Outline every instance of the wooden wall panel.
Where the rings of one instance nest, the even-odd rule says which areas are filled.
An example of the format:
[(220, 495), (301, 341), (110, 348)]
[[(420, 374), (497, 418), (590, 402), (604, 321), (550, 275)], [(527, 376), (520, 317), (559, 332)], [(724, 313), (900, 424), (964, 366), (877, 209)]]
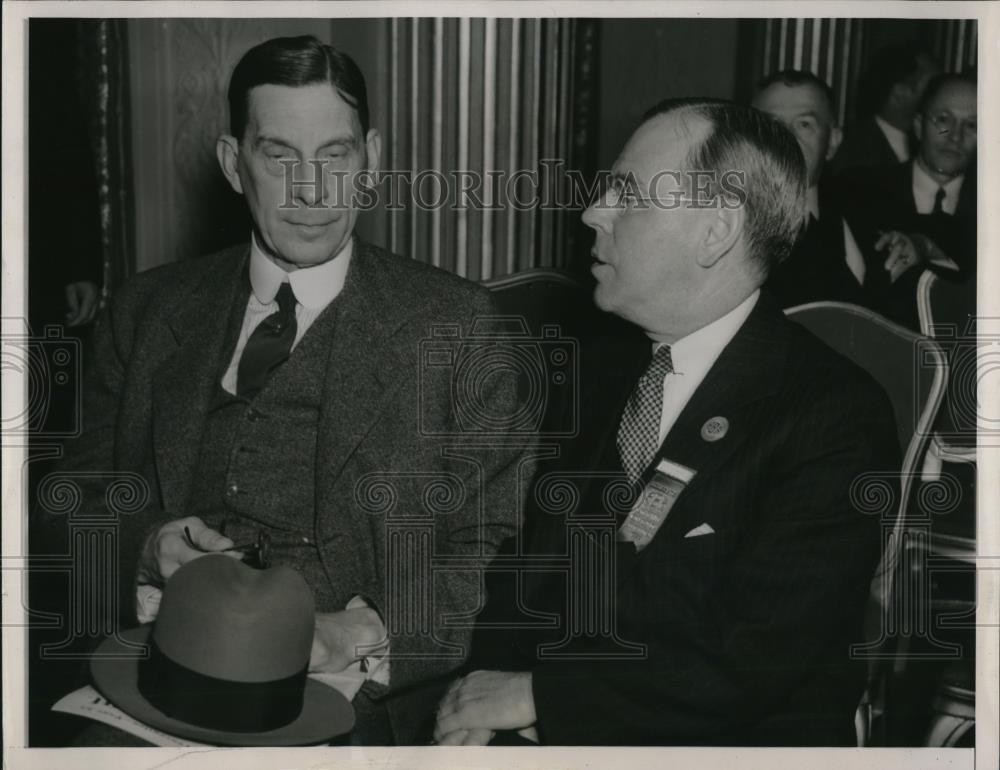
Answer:
[(136, 271), (180, 259), (195, 257), (247, 237), (249, 225), (241, 199), (230, 191), (214, 159), (216, 138), (227, 129), (226, 89), (232, 68), (246, 50), (265, 39), (280, 35), (314, 34), (328, 42), (331, 32), (329, 20), (193, 19), (132, 19), (128, 20), (132, 143), (136, 221)]

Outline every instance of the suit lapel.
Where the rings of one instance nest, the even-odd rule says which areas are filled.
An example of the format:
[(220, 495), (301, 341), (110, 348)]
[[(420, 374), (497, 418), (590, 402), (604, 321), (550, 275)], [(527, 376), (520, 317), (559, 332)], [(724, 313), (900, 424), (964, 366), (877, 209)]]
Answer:
[(165, 509), (182, 515), (187, 504), (194, 470), (198, 460), (203, 430), (210, 400), (228, 362), (226, 346), (229, 339), (235, 339), (244, 313), (249, 291), (245, 275), (248, 249), (237, 258), (222, 260), (190, 293), (168, 322), (176, 348), (157, 369), (154, 377), (153, 424), (157, 470)]
[[(696, 474), (679, 498), (677, 504), (654, 538), (654, 542), (687, 525), (696, 526), (704, 521), (705, 511), (685, 508), (684, 503), (702, 484), (711, 484), (716, 470), (750, 437), (750, 433), (757, 425), (754, 415), (761, 401), (777, 391), (785, 364), (789, 336), (788, 322), (768, 294), (763, 293), (747, 320), (714, 364), (668, 433), (645, 477), (646, 482), (655, 472), (655, 466), (661, 458), (692, 468)], [(726, 428), (721, 437), (713, 439), (705, 426), (711, 421), (718, 427), (724, 421)], [(639, 557), (649, 552), (651, 545)]]
[[(322, 498), (339, 476), (353, 453), (377, 420), (402, 371), (414, 371), (404, 363), (418, 352), (397, 333), (407, 318), (400, 310), (400, 289), (391, 286), (390, 265), (380, 265), (377, 252), (357, 238), (343, 293), (338, 299), (336, 324), (328, 356), (323, 397), (321, 401), (317, 440), (317, 494)], [(316, 507), (319, 524), (329, 523), (322, 514), (326, 507), (323, 500), (318, 498)]]

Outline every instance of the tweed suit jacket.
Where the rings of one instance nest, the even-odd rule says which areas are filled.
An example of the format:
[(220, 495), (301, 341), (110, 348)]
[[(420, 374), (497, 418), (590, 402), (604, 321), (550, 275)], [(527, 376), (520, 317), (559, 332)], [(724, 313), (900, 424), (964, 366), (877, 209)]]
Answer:
[[(853, 743), (853, 719), (864, 685), (866, 666), (849, 655), (850, 643), (863, 641), (863, 616), (870, 583), (881, 552), (879, 517), (858, 510), (851, 496), (851, 484), (865, 472), (893, 471), (899, 458), (889, 399), (869, 376), (784, 316), (766, 292), (713, 366), (671, 428), (644, 478), (650, 479), (660, 458), (696, 471), (648, 546), (638, 553), (631, 543), (606, 543), (567, 572), (557, 558), (585, 546), (567, 535), (572, 528), (620, 525), (622, 471), (616, 448), (617, 430), (628, 395), (651, 357), (647, 337), (603, 339), (585, 353), (581, 429), (557, 461), (540, 463), (528, 510), (530, 531), (526, 552), (536, 565), (527, 579), (521, 631), (477, 644), (474, 667), (530, 670), (541, 741), (550, 744), (712, 745), (841, 745)], [(707, 434), (704, 426), (714, 418), (727, 420), (726, 429)], [(564, 490), (557, 494), (557, 484), (571, 484), (579, 491), (573, 506)], [(593, 585), (601, 610), (580, 610), (594, 605)], [(603, 560), (605, 572), (587, 573)]]
[[(476, 569), (515, 528), (517, 481), (524, 451), (496, 446), (471, 448), (456, 425), (453, 392), (446, 386), (421, 380), (421, 347), (435, 324), (451, 324), (466, 334), (475, 319), (493, 312), (489, 293), (471, 282), (357, 240), (344, 289), (335, 301), (336, 326), (328, 356), (315, 459), (316, 536), (321, 544), (346, 538), (351, 547), (337, 547), (335, 564), (322, 547), (320, 555), (335, 591), (346, 598), (362, 594), (380, 611), (388, 628), (392, 662), (387, 704), (397, 742), (412, 742), (438, 695), (419, 696), (420, 685), (444, 676), (463, 662), (472, 617), (482, 603)], [(231, 353), (225, 344), (246, 292), (243, 282), (250, 249), (244, 244), (201, 259), (168, 265), (136, 276), (115, 298), (99, 327), (85, 386), (84, 429), (81, 437), (69, 446), (61, 470), (139, 473), (150, 489), (147, 507), (120, 520), (118, 579), (122, 615), (131, 621), (137, 560), (146, 537), (166, 521), (186, 516), (208, 405)], [(488, 391), (478, 394), (501, 411), (516, 398), (514, 383), (493, 377)], [(464, 567), (431, 571), (423, 561), (401, 570), (402, 559), (461, 559)], [(96, 482), (85, 486), (82, 508), (102, 509), (106, 485)], [(406, 553), (394, 550), (410, 531), (425, 550)], [(423, 595), (432, 605), (409, 615), (396, 610)], [(444, 618), (463, 615), (465, 622), (445, 622)]]

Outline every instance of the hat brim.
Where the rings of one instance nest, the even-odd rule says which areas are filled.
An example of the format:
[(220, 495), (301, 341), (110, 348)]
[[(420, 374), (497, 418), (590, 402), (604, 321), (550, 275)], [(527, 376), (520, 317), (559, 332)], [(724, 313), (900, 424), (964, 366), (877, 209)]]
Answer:
[(90, 667), (95, 686), (103, 696), (128, 715), (149, 726), (178, 737), (209, 744), (231, 746), (286, 746), (323, 744), (338, 736), (348, 733), (354, 727), (355, 715), (350, 703), (338, 690), (312, 679), (306, 681), (303, 709), (299, 717), (286, 726), (266, 732), (231, 732), (208, 729), (170, 717), (152, 706), (138, 691), (138, 662), (134, 645), (143, 645), (147, 640), (152, 626), (148, 625), (121, 632), (118, 638), (109, 638), (100, 645), (91, 660)]

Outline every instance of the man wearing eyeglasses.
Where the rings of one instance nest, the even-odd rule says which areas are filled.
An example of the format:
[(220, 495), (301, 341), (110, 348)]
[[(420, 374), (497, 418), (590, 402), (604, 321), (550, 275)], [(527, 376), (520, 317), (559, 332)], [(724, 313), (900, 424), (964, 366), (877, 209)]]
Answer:
[(935, 76), (929, 83), (912, 127), (918, 140), (916, 157), (905, 163), (845, 173), (842, 185), (845, 205), (859, 224), (859, 237), (871, 242), (882, 253), (883, 267), (892, 282), (886, 312), (901, 322), (916, 326), (915, 286), (920, 273), (927, 267), (948, 280), (974, 280), (976, 264), (976, 208), (977, 86), (973, 76), (952, 73)]
[(507, 629), (492, 636), (485, 627), (469, 673), (454, 683), (438, 708), (436, 739), (443, 744), (532, 741), (550, 744), (733, 745), (853, 745), (855, 712), (864, 687), (866, 664), (851, 657), (850, 645), (863, 640), (863, 614), (881, 548), (879, 520), (854, 505), (866, 474), (897, 467), (897, 440), (888, 399), (870, 377), (789, 320), (762, 286), (772, 268), (788, 255), (804, 215), (806, 171), (796, 140), (779, 122), (747, 106), (701, 99), (666, 101), (649, 111), (615, 162), (613, 188), (585, 212), (583, 221), (597, 233), (593, 250), (596, 305), (631, 322), (636, 333), (602, 340), (584, 356), (581, 430), (560, 458), (540, 467), (530, 505), (522, 587)]

